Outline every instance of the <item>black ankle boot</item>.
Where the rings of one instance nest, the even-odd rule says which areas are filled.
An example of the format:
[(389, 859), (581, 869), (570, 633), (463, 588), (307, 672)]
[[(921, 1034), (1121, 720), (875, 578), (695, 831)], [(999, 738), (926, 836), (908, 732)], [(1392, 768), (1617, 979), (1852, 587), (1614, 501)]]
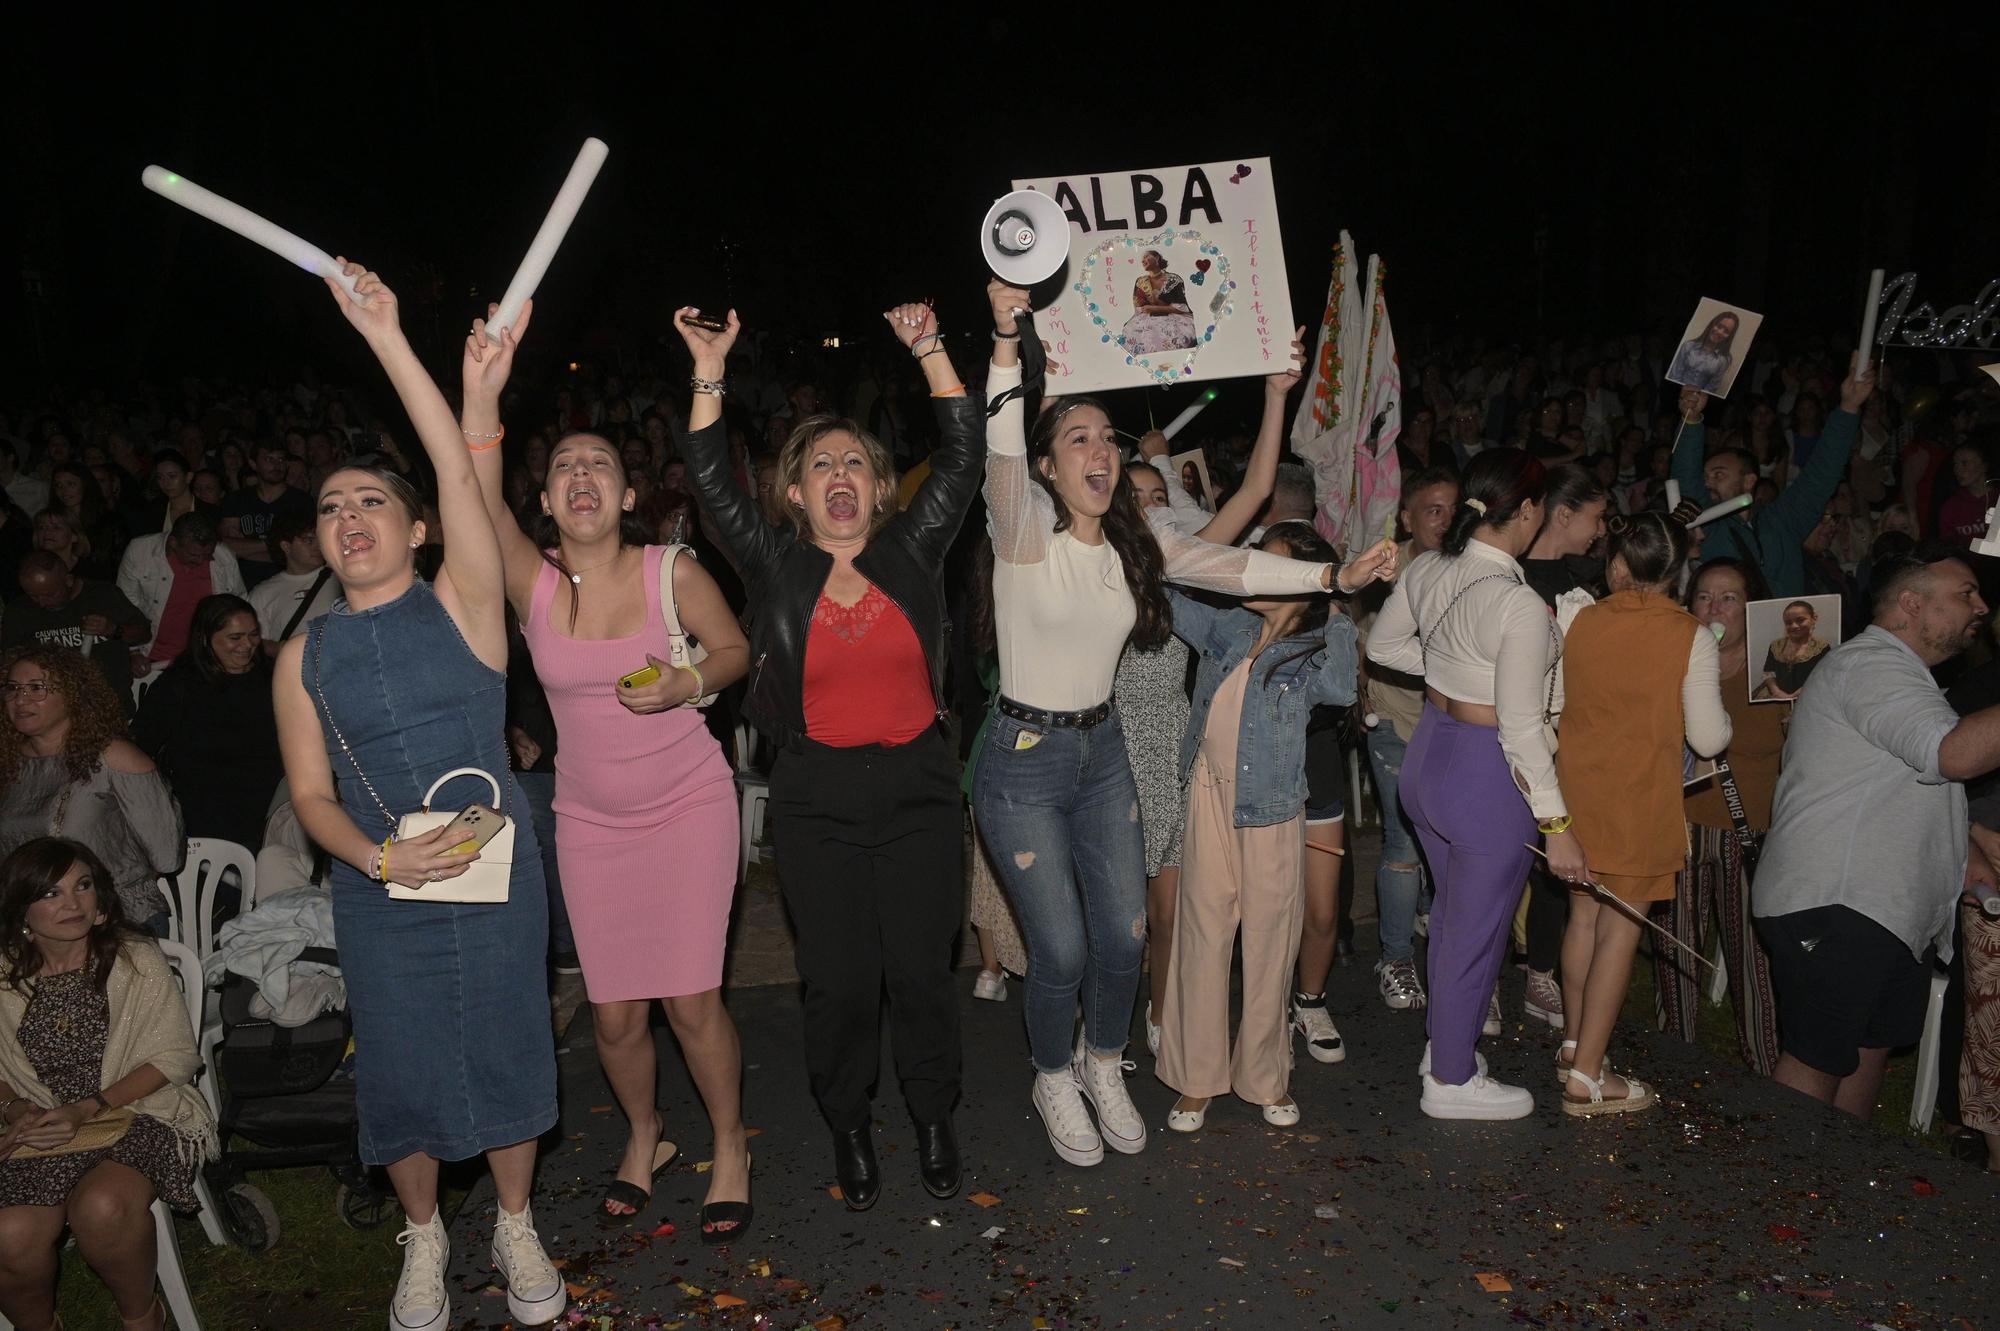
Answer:
[(916, 1123), (916, 1132), (923, 1186), (932, 1196), (943, 1199), (955, 1196), (960, 1188), (962, 1177), (962, 1160), (951, 1120), (948, 1116), (933, 1124)]
[(851, 1211), (866, 1211), (879, 1199), (880, 1185), (879, 1172), (872, 1140), (872, 1125), (853, 1130), (833, 1133), (836, 1177), (846, 1206)]

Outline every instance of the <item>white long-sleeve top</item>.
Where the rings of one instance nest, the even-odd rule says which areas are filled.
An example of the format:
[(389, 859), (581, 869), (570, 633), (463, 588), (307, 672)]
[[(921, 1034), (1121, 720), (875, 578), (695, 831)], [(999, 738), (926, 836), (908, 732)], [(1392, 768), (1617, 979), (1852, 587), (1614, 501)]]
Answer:
[[(988, 458), (984, 491), (995, 558), (993, 593), (1002, 694), (1024, 706), (1057, 712), (1092, 708), (1110, 698), (1118, 659), (1136, 620), (1136, 607), (1115, 549), (1106, 541), (1086, 545), (1068, 531), (1056, 532), (1054, 502), (1030, 474), (1021, 400), (1015, 397), (987, 422)], [(1173, 526), (1169, 510), (1155, 509), (1147, 514), (1170, 581), (1235, 596), (1304, 594), (1323, 591), (1331, 575), (1327, 565), (1200, 541)], [(986, 380), (989, 399), (1020, 383), (1020, 367), (993, 365)]]
[(1732, 723), (1721, 699), (1719, 649), (1712, 633), (1705, 624), (1691, 642), (1687, 669), (1682, 682), (1681, 695), (1686, 745), (1699, 756), (1709, 758), (1721, 753), (1732, 738)]
[(1525, 581), (1515, 558), (1475, 538), (1458, 557), (1432, 551), (1416, 558), (1398, 580), (1378, 616), (1367, 643), (1368, 659), (1403, 673), (1423, 677), (1428, 687), (1449, 698), (1496, 708), (1500, 744), (1536, 818), (1546, 820), (1567, 815), (1555, 770), (1553, 743), (1545, 720), (1562, 706), (1558, 674), (1559, 636), (1547, 607)]

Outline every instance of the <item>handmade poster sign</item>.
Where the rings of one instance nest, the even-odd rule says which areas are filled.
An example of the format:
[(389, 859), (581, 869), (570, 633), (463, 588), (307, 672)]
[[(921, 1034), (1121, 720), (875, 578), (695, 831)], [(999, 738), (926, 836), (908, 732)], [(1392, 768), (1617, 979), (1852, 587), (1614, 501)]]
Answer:
[(1714, 397), (1726, 397), (1743, 365), (1747, 362), (1749, 349), (1762, 320), (1762, 315), (1710, 298), (1702, 298), (1690, 320), (1666, 376), (1668, 381), (1697, 389)]
[(1827, 653), (1842, 641), (1841, 598), (1837, 595), (1817, 595), (1800, 598), (1753, 601), (1746, 606), (1746, 653), (1752, 667), (1748, 672), (1751, 702), (1793, 701)]
[(1286, 363), (1292, 321), (1271, 169), (1267, 157), (1131, 172), (1059, 176), (1013, 182), (1051, 197), (1070, 222), (1072, 241), (1061, 293), (1036, 314), (1038, 327), (1052, 347), (1047, 387), (1051, 395), (1269, 374)]

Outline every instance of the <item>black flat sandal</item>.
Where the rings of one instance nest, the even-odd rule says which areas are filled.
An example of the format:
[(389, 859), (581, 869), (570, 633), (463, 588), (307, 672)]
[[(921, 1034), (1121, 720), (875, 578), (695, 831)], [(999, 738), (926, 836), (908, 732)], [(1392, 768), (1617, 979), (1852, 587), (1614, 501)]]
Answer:
[[(701, 1241), (706, 1246), (724, 1246), (736, 1240), (750, 1225), (754, 1216), (754, 1206), (750, 1201), (705, 1203), (700, 1209)], [(746, 1152), (746, 1192), (752, 1160)]]
[[(652, 1192), (622, 1179), (614, 1179), (603, 1194), (598, 1211), (598, 1222), (605, 1227), (619, 1227), (641, 1215), (650, 1203)], [(650, 1176), (654, 1182), (678, 1155), (676, 1143), (662, 1139), (656, 1146)], [(629, 1212), (619, 1213), (609, 1209), (613, 1204), (632, 1208)]]

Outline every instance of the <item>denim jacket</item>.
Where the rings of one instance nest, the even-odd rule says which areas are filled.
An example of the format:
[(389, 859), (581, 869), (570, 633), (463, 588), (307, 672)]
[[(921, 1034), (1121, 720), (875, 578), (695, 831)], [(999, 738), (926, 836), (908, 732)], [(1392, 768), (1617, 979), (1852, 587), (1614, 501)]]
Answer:
[[(1357, 676), (1356, 628), (1349, 616), (1332, 612), (1322, 633), (1291, 636), (1270, 645), (1251, 669), (1237, 739), (1236, 801), (1232, 822), (1239, 827), (1276, 825), (1301, 813), (1308, 793), (1305, 766), (1307, 726), (1315, 704), (1349, 705), (1355, 700)], [(1217, 609), (1169, 589), (1174, 631), (1200, 655), (1191, 716), (1183, 741), (1180, 766), (1181, 781), (1187, 781), (1205, 732), (1209, 710), (1222, 681), (1252, 653), (1265, 621), (1257, 613), (1239, 608)], [(1317, 649), (1288, 660), (1315, 643)]]

